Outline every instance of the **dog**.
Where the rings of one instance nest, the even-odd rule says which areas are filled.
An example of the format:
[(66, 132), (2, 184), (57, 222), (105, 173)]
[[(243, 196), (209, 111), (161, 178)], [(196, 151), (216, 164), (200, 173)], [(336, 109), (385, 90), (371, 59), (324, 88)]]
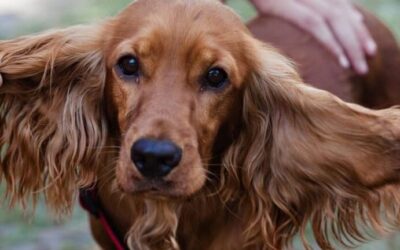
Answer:
[[(399, 49), (387, 30), (372, 30), (378, 45), (378, 56), (370, 61), (370, 75), (358, 77), (340, 67), (324, 48), (310, 38), (301, 44), (283, 42), (307, 36), (304, 32), (279, 19), (259, 18), (250, 23), (249, 27), (259, 38), (281, 48), (281, 52), (255, 38), (234, 12), (220, 3), (210, 0), (187, 1), (181, 0), (137, 0), (115, 17), (95, 25), (78, 26), (0, 42), (0, 72), (3, 82), (0, 88), (0, 144), (2, 148), (0, 167), (1, 178), (6, 184), (6, 199), (11, 207), (36, 201), (39, 195), (44, 194), (48, 206), (57, 215), (69, 214), (80, 188), (95, 190), (90, 223), (93, 236), (102, 249), (279, 249), (289, 247), (295, 235), (299, 232), (305, 248), (311, 248), (305, 237), (305, 228), (310, 222), (317, 244), (323, 249), (332, 249), (334, 241), (347, 245), (367, 239), (366, 228), (381, 232), (399, 224), (400, 109), (396, 107), (374, 110), (341, 100), (333, 94), (307, 85), (304, 81), (329, 90), (348, 101), (357, 102), (371, 108), (379, 108), (398, 103), (398, 90)], [(366, 15), (367, 24), (383, 28), (372, 16)], [(299, 65), (302, 78), (291, 61), (281, 53), (291, 56)], [(119, 246), (116, 235), (122, 239)]]

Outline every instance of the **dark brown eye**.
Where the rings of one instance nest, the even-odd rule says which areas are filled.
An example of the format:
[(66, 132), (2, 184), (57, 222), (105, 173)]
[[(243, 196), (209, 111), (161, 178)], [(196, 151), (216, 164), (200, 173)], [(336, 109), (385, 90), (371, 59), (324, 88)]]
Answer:
[(119, 59), (118, 63), (118, 67), (123, 75), (128, 76), (138, 76), (139, 72), (139, 64), (138, 60), (135, 56), (129, 55), (128, 55)]
[(211, 89), (219, 89), (225, 86), (228, 81), (228, 75), (222, 68), (216, 67), (209, 69), (205, 76), (205, 86)]

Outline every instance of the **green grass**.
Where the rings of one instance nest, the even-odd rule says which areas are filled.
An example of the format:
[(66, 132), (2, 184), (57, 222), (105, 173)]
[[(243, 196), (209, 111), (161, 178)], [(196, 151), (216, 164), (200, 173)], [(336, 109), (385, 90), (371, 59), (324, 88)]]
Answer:
[[(87, 217), (85, 213), (80, 208), (76, 207), (70, 218), (64, 221), (55, 219), (47, 209), (42, 199), (36, 207), (34, 214), (27, 212), (21, 208), (17, 207), (10, 209), (3, 203), (0, 210), (0, 249), (26, 249), (27, 246), (42, 246), (46, 249), (55, 249), (46, 247), (49, 243), (57, 244), (59, 250), (68, 249), (89, 249), (93, 244), (92, 240), (88, 232)], [(3, 185), (0, 188), (0, 195), (4, 193), (5, 189)]]

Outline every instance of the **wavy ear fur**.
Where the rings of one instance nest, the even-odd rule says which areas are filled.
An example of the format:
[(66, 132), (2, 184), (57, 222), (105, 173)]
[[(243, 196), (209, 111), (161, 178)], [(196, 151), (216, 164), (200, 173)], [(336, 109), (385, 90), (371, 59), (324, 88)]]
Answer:
[[(290, 244), (295, 234), (299, 232), (306, 248), (310, 248), (304, 235), (306, 226), (310, 221), (314, 235), (320, 247), (324, 249), (332, 249), (331, 241), (337, 241), (348, 246), (367, 238), (365, 226), (380, 232), (389, 226), (386, 221), (395, 226), (399, 225), (399, 209), (400, 195), (395, 186), (400, 181), (400, 110), (396, 108), (378, 111), (369, 110), (354, 104), (349, 104), (324, 91), (318, 90), (303, 84), (290, 62), (271, 48), (254, 41), (254, 47), (250, 53), (254, 71), (249, 77), (243, 100), (243, 129), (238, 139), (229, 150), (224, 160), (223, 179), (223, 194), (227, 200), (236, 194), (241, 201), (239, 211), (245, 217), (246, 225), (245, 237), (247, 245), (255, 247), (263, 241), (265, 249), (281, 249)], [(243, 190), (236, 193), (231, 190)]]
[(36, 201), (38, 194), (44, 192), (48, 204), (57, 214), (69, 211), (77, 187), (90, 184), (94, 178), (94, 169), (99, 165), (99, 154), (105, 142), (106, 134), (106, 127), (103, 115), (102, 100), (106, 74), (102, 51), (102, 26), (98, 26), (80, 26), (12, 40), (0, 42), (0, 73), (3, 79), (3, 84), (0, 88), (0, 146), (2, 150), (0, 165), (0, 178), (6, 181), (6, 195), (12, 206), (20, 202), (24, 205), (32, 200)]

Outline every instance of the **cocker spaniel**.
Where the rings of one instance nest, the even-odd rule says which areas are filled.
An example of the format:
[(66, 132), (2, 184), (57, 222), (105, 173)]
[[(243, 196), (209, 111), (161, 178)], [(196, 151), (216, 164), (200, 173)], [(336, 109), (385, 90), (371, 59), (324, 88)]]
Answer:
[[(44, 194), (48, 206), (58, 215), (70, 212), (79, 189), (96, 185), (101, 206), (115, 229), (130, 249), (188, 249), (192, 250), (279, 249), (289, 247), (294, 236), (299, 233), (306, 248), (310, 248), (304, 233), (309, 222), (317, 242), (322, 249), (331, 249), (335, 240), (347, 245), (366, 238), (365, 228), (381, 231), (399, 224), (400, 111), (397, 107), (376, 111), (342, 101), (334, 95), (304, 84), (291, 62), (273, 48), (254, 38), (236, 14), (221, 4), (211, 0), (138, 0), (115, 17), (96, 25), (81, 26), (0, 42), (0, 72), (3, 82), (0, 88), (0, 144), (2, 148), (0, 174), (6, 185), (6, 195), (11, 206), (35, 202), (39, 194)], [(116, 247), (98, 218), (92, 215), (90, 219), (93, 235), (103, 250)]]

